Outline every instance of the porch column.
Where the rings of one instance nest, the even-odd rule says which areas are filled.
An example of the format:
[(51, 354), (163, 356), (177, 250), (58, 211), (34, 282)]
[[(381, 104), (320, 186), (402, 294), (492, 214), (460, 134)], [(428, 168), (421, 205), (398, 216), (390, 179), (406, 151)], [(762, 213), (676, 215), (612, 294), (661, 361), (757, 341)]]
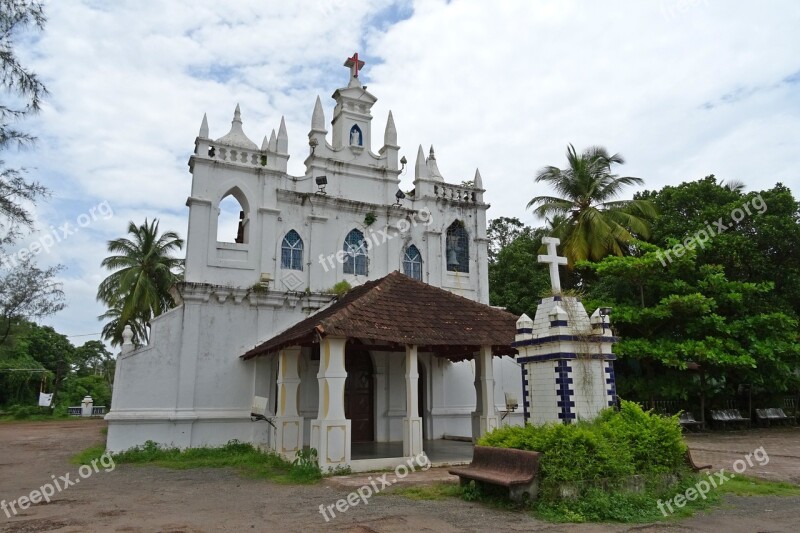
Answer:
[(318, 375), (319, 391), (319, 405), (317, 418), (311, 423), (311, 447), (317, 449), (319, 464), (323, 471), (340, 466), (349, 465), (351, 458), (351, 421), (345, 418), (344, 407), (344, 391), (347, 374), (345, 368), (345, 350), (346, 338), (338, 337), (325, 337), (321, 342), (320, 367)]
[(280, 351), (278, 357), (278, 375), (277, 382), (278, 402), (275, 420), (276, 432), (275, 451), (289, 459), (293, 459), (297, 451), (302, 448), (303, 440), (303, 418), (298, 415), (298, 401), (300, 380), (299, 371), (301, 352), (301, 347), (292, 347)]
[(419, 377), (418, 368), (417, 345), (406, 346), (405, 371), (407, 410), (406, 415), (403, 419), (403, 448), (405, 457), (410, 457), (418, 455), (423, 451), (422, 430), (422, 419), (419, 415), (418, 402), (418, 381)]
[(498, 426), (498, 420), (494, 402), (494, 386), (492, 346), (481, 346), (479, 354), (475, 361), (476, 409), (472, 416), (473, 444), (484, 435)]

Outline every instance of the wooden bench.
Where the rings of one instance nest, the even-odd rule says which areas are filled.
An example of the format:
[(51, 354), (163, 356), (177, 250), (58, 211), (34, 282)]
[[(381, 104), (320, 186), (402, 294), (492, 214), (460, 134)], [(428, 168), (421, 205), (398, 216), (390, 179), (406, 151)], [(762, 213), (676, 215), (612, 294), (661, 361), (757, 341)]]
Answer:
[(700, 465), (696, 464), (692, 456), (689, 448), (687, 448), (685, 455), (686, 462), (694, 472), (699, 472), (706, 469), (711, 469), (713, 465)]
[(526, 494), (531, 501), (536, 498), (538, 490), (538, 470), (540, 453), (536, 452), (506, 448), (474, 446), (472, 463), (465, 467), (449, 469), (449, 473), (459, 477), (461, 485), (465, 485), (473, 480), (478, 484), (483, 483), (507, 487), (509, 491), (509, 496), (512, 501), (521, 502)]
[(774, 421), (785, 422), (794, 421), (794, 416), (789, 416), (781, 408), (766, 408), (764, 409), (755, 409), (757, 419), (761, 422), (767, 425)]
[(728, 423), (742, 423), (749, 427), (751, 422), (749, 418), (742, 417), (738, 409), (720, 409), (720, 410), (711, 410), (711, 417), (712, 421), (718, 424), (724, 425)]

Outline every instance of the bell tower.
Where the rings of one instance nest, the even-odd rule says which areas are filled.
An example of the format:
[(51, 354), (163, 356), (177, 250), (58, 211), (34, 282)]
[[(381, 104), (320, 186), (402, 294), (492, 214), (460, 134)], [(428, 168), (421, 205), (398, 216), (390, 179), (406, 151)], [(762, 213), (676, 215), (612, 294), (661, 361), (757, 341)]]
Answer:
[(343, 65), (350, 68), (350, 79), (347, 87), (336, 90), (332, 96), (336, 102), (332, 123), (332, 144), (334, 151), (349, 147), (354, 151), (371, 150), (371, 108), (378, 99), (366, 90), (359, 79), (359, 70), (366, 64), (358, 58), (358, 53), (354, 53)]

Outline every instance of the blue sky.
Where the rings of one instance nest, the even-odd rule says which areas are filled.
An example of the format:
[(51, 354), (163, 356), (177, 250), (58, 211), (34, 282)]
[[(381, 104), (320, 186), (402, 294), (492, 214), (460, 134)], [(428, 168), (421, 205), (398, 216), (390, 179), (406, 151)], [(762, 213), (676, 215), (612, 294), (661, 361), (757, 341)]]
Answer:
[[(334, 108), (330, 95), (348, 80), (342, 62), (356, 50), (367, 63), (361, 79), (379, 99), (373, 110), (375, 138), (380, 139), (390, 108), (397, 126), (401, 153), (413, 162), (418, 145), (435, 145), (439, 167), (448, 182), (460, 183), (480, 168), (493, 216), (517, 216), (529, 223), (537, 223), (525, 208), (528, 198), (548, 192), (532, 182), (538, 167), (563, 164), (568, 142), (579, 148), (597, 144), (623, 154), (628, 162), (619, 171), (644, 178), (649, 190), (713, 174), (727, 180), (742, 180), (751, 190), (769, 188), (780, 180), (800, 196), (799, 153), (800, 4), (789, 0), (757, 5), (746, 1), (700, 0), (520, 1), (445, 0), (360, 2), (344, 0), (286, 2), (233, 0), (224, 4), (207, 1), (133, 1), (103, 2), (60, 0), (46, 5), (49, 21), (43, 34), (26, 39), (19, 52), (42, 78), (51, 92), (40, 115), (23, 125), (41, 139), (34, 150), (3, 156), (9, 164), (29, 167), (30, 176), (52, 188), (53, 198), (35, 207), (41, 232), (22, 240), (28, 246), (52, 226), (73, 222), (106, 201), (114, 216), (100, 217), (38, 257), (40, 264), (65, 264), (62, 279), (70, 307), (45, 321), (70, 336), (99, 332), (101, 307), (94, 300), (107, 240), (123, 235), (128, 222), (156, 216), (163, 226), (185, 235), (190, 176), (186, 165), (204, 112), (208, 114), (212, 138), (227, 134), (234, 107), (240, 103), (246, 132), (257, 145), (285, 117), (289, 134), (290, 174), (302, 175), (313, 102), (320, 94), (328, 121)], [(406, 174), (403, 187), (411, 188), (412, 175)]]

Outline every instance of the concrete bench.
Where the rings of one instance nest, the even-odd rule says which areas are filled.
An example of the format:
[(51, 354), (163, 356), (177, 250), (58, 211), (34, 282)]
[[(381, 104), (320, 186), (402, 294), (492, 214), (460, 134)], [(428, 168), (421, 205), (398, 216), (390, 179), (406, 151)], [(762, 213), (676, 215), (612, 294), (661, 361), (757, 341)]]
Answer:
[(723, 426), (728, 423), (742, 423), (749, 426), (751, 422), (749, 418), (742, 417), (738, 409), (723, 409), (719, 410), (711, 410), (711, 417), (712, 421)]
[(693, 413), (687, 411), (683, 411), (679, 416), (679, 422), (684, 429), (703, 429), (703, 422), (695, 419)]
[(506, 448), (474, 446), (472, 463), (465, 467), (449, 469), (449, 473), (459, 477), (461, 485), (465, 485), (473, 480), (477, 483), (483, 483), (507, 487), (511, 501), (521, 502), (526, 494), (531, 501), (536, 498), (538, 490), (538, 470), (540, 453), (536, 452)]
[(702, 429), (704, 424), (700, 421), (696, 420), (692, 412), (681, 409), (679, 402), (672, 400), (655, 400), (651, 402), (652, 408), (656, 413), (667, 416), (672, 416), (679, 412), (679, 422), (683, 429)]
[(768, 408), (764, 409), (755, 409), (756, 417), (759, 421), (768, 425), (773, 421), (786, 422), (794, 421), (794, 417), (787, 415), (781, 408)]

